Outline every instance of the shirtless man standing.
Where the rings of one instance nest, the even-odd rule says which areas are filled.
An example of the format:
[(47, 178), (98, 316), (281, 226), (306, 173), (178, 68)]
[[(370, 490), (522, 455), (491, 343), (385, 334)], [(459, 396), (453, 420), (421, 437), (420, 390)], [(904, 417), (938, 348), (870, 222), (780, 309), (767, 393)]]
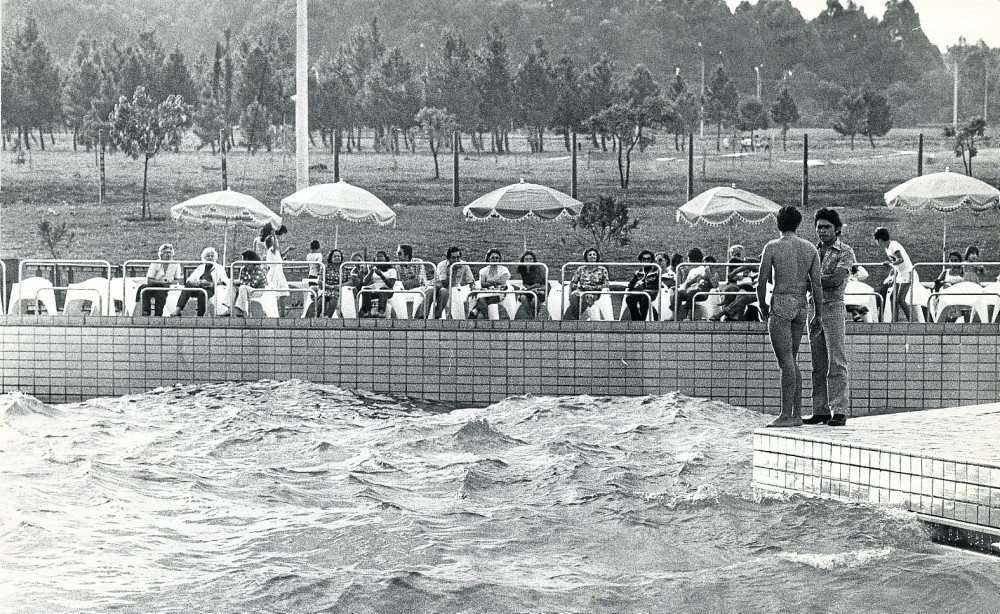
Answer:
[[(807, 307), (806, 292), (811, 290), (816, 319), (821, 327), (823, 305), (819, 255), (815, 246), (795, 234), (802, 219), (801, 214), (794, 206), (781, 207), (777, 215), (777, 225), (782, 237), (768, 242), (763, 250), (757, 289), (758, 303), (767, 322), (770, 340), (781, 371), (781, 414), (769, 427), (793, 427), (803, 425), (801, 415), (802, 387), (801, 375), (797, 360), (798, 350), (807, 321)], [(767, 283), (773, 279), (774, 286), (771, 305), (766, 304)]]

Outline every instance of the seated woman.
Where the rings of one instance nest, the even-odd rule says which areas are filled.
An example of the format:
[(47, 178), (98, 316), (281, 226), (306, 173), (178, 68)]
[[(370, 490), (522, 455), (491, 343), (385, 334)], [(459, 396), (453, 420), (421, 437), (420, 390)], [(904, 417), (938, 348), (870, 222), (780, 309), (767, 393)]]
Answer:
[(974, 265), (980, 260), (980, 255), (978, 247), (974, 246), (970, 246), (966, 249), (964, 260), (968, 263), (972, 263), (973, 266), (967, 266), (963, 267), (963, 281), (980, 284), (986, 276), (984, 267)]
[(519, 260), (523, 263), (516, 268), (523, 285), (523, 290), (532, 292), (532, 295), (524, 294), (517, 295), (520, 303), (514, 319), (534, 319), (538, 312), (538, 307), (545, 299), (548, 281), (545, 268), (541, 266), (531, 266), (537, 262), (536, 255), (531, 251), (525, 251)]
[[(394, 294), (393, 289), (397, 280), (397, 271), (392, 265), (384, 264), (376, 264), (369, 272), (363, 287), (364, 292), (361, 305), (361, 317), (382, 317), (388, 313), (387, 306), (390, 299)], [(375, 256), (375, 262), (389, 262), (388, 254), (380, 249)], [(376, 299), (379, 305), (372, 305)]]
[(343, 283), (341, 277), (341, 265), (344, 261), (344, 255), (341, 250), (334, 248), (329, 252), (326, 260), (327, 264), (325, 274), (324, 303), (325, 303), (323, 315), (327, 317), (331, 317), (339, 313), (340, 301), (340, 290)]
[(645, 295), (633, 294), (627, 294), (624, 299), (632, 321), (645, 321), (649, 312), (650, 306), (658, 298), (660, 289), (660, 274), (656, 267), (651, 265), (655, 258), (654, 253), (644, 249), (638, 256), (638, 263), (652, 263), (636, 271), (627, 286), (627, 290), (645, 292)]
[(955, 263), (943, 268), (940, 274), (934, 281), (934, 292), (938, 292), (942, 289), (949, 287), (964, 280), (963, 275), (962, 256), (958, 251), (953, 251), (948, 254), (947, 262)]
[(434, 319), (443, 319), (449, 312), (448, 307), (453, 289), (471, 285), (475, 281), (471, 269), (467, 264), (459, 264), (462, 260), (462, 250), (456, 246), (452, 246), (447, 250), (446, 259), (438, 263), (435, 271), (434, 282), (436, 299), (433, 315)]
[(137, 300), (141, 305), (141, 314), (145, 316), (154, 315), (162, 317), (170, 286), (182, 284), (183, 278), (182, 270), (180, 264), (173, 261), (174, 249), (171, 244), (162, 244), (158, 251), (158, 261), (152, 262), (148, 268), (146, 276), (146, 282), (137, 288)]
[(599, 297), (598, 292), (609, 287), (609, 276), (607, 268), (598, 264), (601, 258), (598, 250), (594, 248), (589, 248), (584, 252), (583, 261), (590, 264), (580, 266), (575, 272), (570, 283), (569, 307), (563, 317), (566, 320), (578, 320), (581, 314), (594, 304)]
[[(491, 249), (486, 254), (485, 261), (491, 263), (479, 270), (479, 283), (481, 290), (506, 290), (511, 277), (508, 267), (498, 264), (503, 259), (499, 250)], [(503, 292), (481, 292), (476, 295), (476, 305), (469, 314), (469, 319), (488, 318), (488, 305), (499, 304), (503, 297)]]
[(227, 286), (231, 283), (222, 266), (217, 265), (218, 256), (217, 251), (211, 247), (206, 247), (201, 254), (202, 262), (185, 281), (185, 287), (198, 290), (186, 290), (182, 292), (173, 315), (180, 316), (192, 294), (196, 299), (197, 303), (197, 316), (205, 316), (208, 300), (213, 297), (218, 286)]
[(244, 318), (250, 313), (249, 304), (250, 294), (253, 289), (264, 289), (267, 285), (267, 275), (262, 266), (257, 263), (261, 260), (259, 255), (251, 250), (241, 253), (241, 259), (246, 262), (242, 267), (239, 278), (236, 282), (236, 295), (233, 304), (233, 314)]

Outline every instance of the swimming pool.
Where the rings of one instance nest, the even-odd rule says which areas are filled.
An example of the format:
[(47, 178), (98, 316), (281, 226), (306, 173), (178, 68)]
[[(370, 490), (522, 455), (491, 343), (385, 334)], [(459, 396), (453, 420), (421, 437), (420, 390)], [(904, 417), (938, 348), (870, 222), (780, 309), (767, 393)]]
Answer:
[(300, 382), (172, 386), (139, 395), (49, 407), (22, 395), (0, 395), (0, 610), (16, 612), (86, 611), (461, 612), (860, 611), (984, 611), (1000, 600), (998, 559), (931, 544), (927, 530), (913, 515), (860, 504), (754, 493), (750, 487), (752, 431), (770, 420), (763, 414), (677, 394), (648, 397), (514, 397), (485, 408), (463, 409)]

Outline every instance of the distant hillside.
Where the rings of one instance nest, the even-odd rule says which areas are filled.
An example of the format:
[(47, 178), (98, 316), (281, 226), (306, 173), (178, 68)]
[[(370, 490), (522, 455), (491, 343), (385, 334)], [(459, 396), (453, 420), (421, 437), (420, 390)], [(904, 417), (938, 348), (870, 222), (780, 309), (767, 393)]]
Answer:
[[(661, 83), (666, 83), (678, 69), (689, 84), (700, 84), (702, 59), (708, 76), (720, 61), (740, 91), (751, 95), (756, 89), (755, 66), (760, 68), (763, 98), (772, 101), (781, 87), (788, 86), (798, 99), (818, 101), (804, 115), (823, 118), (836, 100), (823, 101), (824, 94), (869, 86), (887, 92), (902, 124), (946, 120), (950, 86), (942, 55), (924, 34), (910, 0), (888, 0), (883, 20), (871, 17), (848, 0), (828, 0), (827, 10), (808, 22), (788, 0), (761, 0), (753, 5), (746, 1), (731, 11), (724, 0), (313, 0), (310, 4), (310, 52), (313, 59), (343, 43), (354, 28), (377, 19), (384, 43), (400, 49), (415, 65), (423, 65), (439, 48), (442, 30), (450, 27), (476, 49), (488, 27), (496, 23), (504, 33), (515, 68), (540, 36), (553, 56), (569, 52), (581, 65), (588, 65), (606, 53), (620, 70), (644, 63)], [(41, 38), (60, 62), (69, 57), (79, 36), (99, 39), (108, 35), (128, 44), (143, 30), (153, 30), (165, 49), (180, 48), (193, 65), (201, 54), (211, 57), (215, 44), (229, 27), (237, 39), (245, 31), (261, 32), (262, 24), (275, 22), (291, 36), (294, 30), (296, 0), (4, 0), (3, 23), (5, 40), (9, 40), (15, 24), (31, 13), (37, 20)], [(982, 100), (982, 69), (973, 65), (961, 103), (963, 117), (975, 112), (974, 99)], [(1000, 102), (1000, 88), (989, 97)]]

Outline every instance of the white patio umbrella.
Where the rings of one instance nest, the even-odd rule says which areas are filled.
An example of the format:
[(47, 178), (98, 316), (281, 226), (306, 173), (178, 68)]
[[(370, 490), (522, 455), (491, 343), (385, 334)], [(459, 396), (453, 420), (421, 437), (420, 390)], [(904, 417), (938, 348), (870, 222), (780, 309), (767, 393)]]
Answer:
[(781, 206), (766, 198), (739, 188), (719, 186), (710, 189), (698, 195), (680, 207), (676, 213), (677, 222), (684, 221), (693, 226), (704, 224), (711, 226), (729, 226), (729, 236), (726, 254), (727, 259), (731, 242), (732, 224), (738, 221), (750, 224), (759, 224), (775, 218)]
[[(977, 212), (998, 208), (1000, 204), (1000, 190), (976, 178), (947, 171), (934, 173), (913, 178), (885, 193), (884, 198), (887, 206), (891, 208), (898, 207), (913, 211), (928, 209), (946, 213), (967, 209)], [(946, 253), (947, 219), (943, 221), (942, 251)]]
[[(575, 217), (582, 211), (583, 203), (562, 192), (549, 187), (525, 182), (522, 178), (519, 183), (509, 185), (481, 196), (463, 208), (463, 215), (469, 220), (483, 220), (498, 218), (513, 221), (536, 219), (547, 221)], [(525, 231), (524, 244), (526, 249), (527, 244)]]
[[(364, 189), (342, 181), (335, 183), (317, 184), (300, 190), (281, 200), (281, 213), (294, 216), (307, 215), (322, 219), (332, 219), (358, 223), (372, 223), (382, 226), (392, 224), (396, 221), (396, 213), (380, 199)], [(334, 248), (339, 243), (339, 224), (336, 225)]]
[(226, 260), (228, 241), (228, 231), (230, 226), (243, 226), (253, 228), (259, 228), (269, 223), (276, 228), (281, 226), (281, 217), (252, 196), (230, 190), (224, 190), (200, 195), (171, 207), (170, 212), (172, 218), (179, 223), (205, 224), (225, 227), (224, 242), (223, 265)]

